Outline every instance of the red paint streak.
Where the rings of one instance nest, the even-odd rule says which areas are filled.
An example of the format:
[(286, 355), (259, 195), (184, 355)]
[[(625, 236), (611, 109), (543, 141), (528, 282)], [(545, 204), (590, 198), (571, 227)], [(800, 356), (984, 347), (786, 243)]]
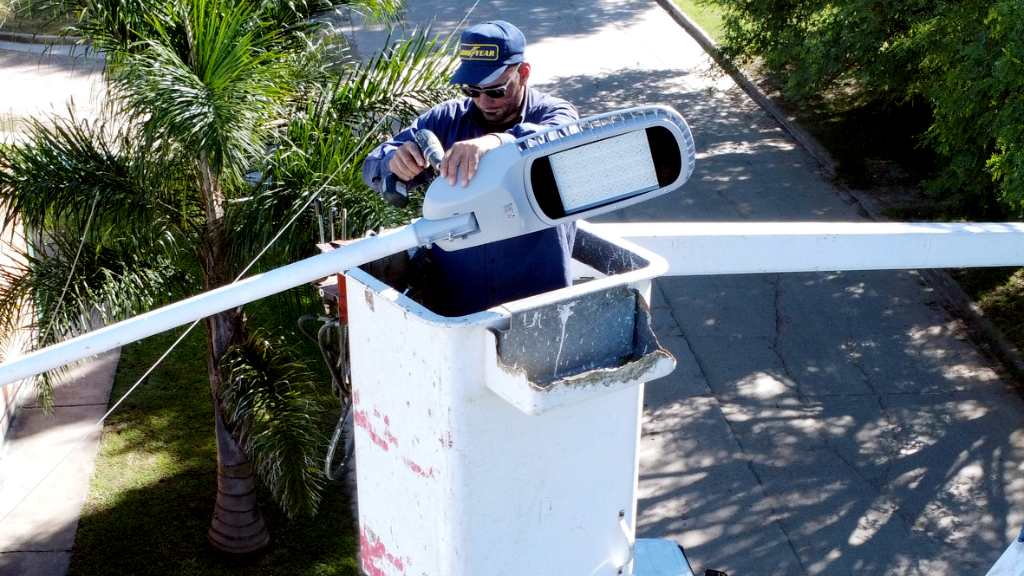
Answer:
[(403, 458), (406, 465), (412, 470), (424, 478), (434, 478), (434, 469), (430, 468), (428, 472), (424, 471), (421, 467), (412, 461), (407, 458)]
[(385, 559), (393, 566), (405, 574), (404, 564), (401, 558), (396, 557), (388, 553), (382, 541), (378, 538), (375, 543), (371, 545), (370, 540), (365, 529), (360, 529), (360, 546), (362, 559), (363, 569), (367, 574), (367, 576), (387, 576), (382, 567), (378, 566), (380, 560)]
[(356, 391), (353, 391), (353, 403), (356, 405), (360, 404), (360, 393), (358, 390), (354, 390)]
[[(389, 451), (389, 444), (394, 445), (396, 448), (399, 444), (398, 439), (393, 435), (389, 428), (390, 420), (387, 416), (384, 417), (385, 427), (383, 437), (377, 433), (369, 419), (369, 416), (366, 410), (356, 410), (353, 416), (355, 425), (362, 428), (368, 432), (373, 442), (385, 451)], [(375, 417), (380, 418), (381, 414), (375, 408), (373, 412)]]
[(365, 410), (356, 410), (353, 417), (355, 425), (367, 431), (370, 436), (373, 443), (377, 445), (385, 451), (388, 451), (388, 443), (375, 432), (371, 423)]

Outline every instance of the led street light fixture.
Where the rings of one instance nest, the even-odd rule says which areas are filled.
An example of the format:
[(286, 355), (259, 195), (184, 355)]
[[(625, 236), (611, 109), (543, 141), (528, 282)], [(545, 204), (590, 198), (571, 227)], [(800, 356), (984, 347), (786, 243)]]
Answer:
[(428, 187), (423, 206), (424, 220), (439, 222), (452, 217), (473, 215), (478, 230), (435, 243), (443, 250), (456, 250), (534, 232), (566, 222), (608, 212), (661, 195), (679, 187), (691, 176), (694, 167), (695, 153), (692, 135), (683, 117), (668, 107), (641, 107), (592, 117), (536, 133), (490, 151), (482, 158), (475, 175), (466, 188), (450, 185), (446, 179), (437, 179)]

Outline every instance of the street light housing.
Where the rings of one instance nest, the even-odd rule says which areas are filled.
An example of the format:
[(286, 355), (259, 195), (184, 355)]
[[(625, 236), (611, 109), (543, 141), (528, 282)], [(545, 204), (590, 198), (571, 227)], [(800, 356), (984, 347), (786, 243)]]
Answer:
[(484, 155), (473, 178), (466, 187), (449, 184), (447, 179), (437, 179), (428, 187), (423, 206), (424, 220), (437, 221), (472, 214), (478, 230), (435, 242), (437, 246), (447, 251), (463, 249), (538, 231), (567, 222), (616, 210), (675, 190), (689, 178), (694, 169), (695, 153), (692, 135), (684, 119), (668, 107), (652, 106), (625, 110), (588, 118), (535, 133), (499, 147)]

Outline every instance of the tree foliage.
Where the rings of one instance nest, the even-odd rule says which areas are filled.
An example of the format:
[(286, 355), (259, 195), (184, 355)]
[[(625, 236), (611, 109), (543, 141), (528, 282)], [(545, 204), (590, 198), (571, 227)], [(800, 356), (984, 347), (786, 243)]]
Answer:
[(985, 208), (996, 200), (1017, 218), (1024, 217), (1024, 4), (1016, 0), (1001, 0), (995, 3), (972, 0), (948, 6), (945, 18), (928, 31), (928, 41), (940, 48), (925, 60), (923, 68), (929, 79), (920, 89), (932, 103), (935, 119), (924, 140), (946, 161), (934, 183), (935, 188), (959, 200), (966, 212), (975, 207)]
[(222, 360), (221, 368), (226, 374), (224, 385), (218, 392), (225, 406), (229, 407), (227, 418), (242, 445), (251, 456), (259, 472), (284, 511), (291, 517), (315, 514), (327, 478), (317, 472), (321, 469), (322, 447), (326, 439), (323, 431), (331, 426), (324, 406), (333, 400), (323, 386), (319, 385), (291, 347), (280, 339), (273, 343), (262, 331), (256, 331), (242, 344), (231, 349)]
[[(108, 323), (137, 315), (153, 307), (229, 283), (240, 274), (278, 266), (315, 253), (311, 201), (319, 195), (327, 207), (348, 208), (353, 236), (370, 228), (407, 222), (412, 214), (391, 208), (362, 184), (359, 167), (368, 152), (388, 135), (393, 122), (407, 122), (412, 114), (453, 94), (447, 84), (454, 65), (447, 40), (423, 31), (389, 43), (389, 48), (366, 63), (347, 56), (344, 41), (313, 18), (343, 6), (392, 19), (399, 3), (392, 0), (59, 0), (46, 3), (42, 9), (75, 14), (79, 22), (68, 32), (85, 36), (106, 55), (104, 117), (99, 120), (54, 117), (34, 122), (24, 145), (0, 147), (0, 199), (6, 228), (21, 220), (33, 231), (20, 265), (4, 269), (0, 285), (0, 335), (13, 332), (13, 312), (30, 299), (37, 309), (37, 348), (88, 330), (97, 309)], [(207, 357), (221, 465), (249, 471), (249, 456), (289, 515), (314, 512), (323, 482), (309, 456), (324, 440), (310, 429), (317, 398), (302, 369), (274, 354), (267, 338), (251, 338), (244, 306), (207, 317)], [(218, 510), (256, 510), (255, 505), (221, 506), (221, 498), (255, 498), (240, 482), (241, 489), (228, 494), (218, 487)], [(232, 471), (219, 476), (249, 482), (252, 474)], [(221, 521), (215, 512), (211, 541)], [(267, 542), (262, 537), (253, 539), (253, 550)]]
[(929, 185), (964, 216), (982, 216), (1001, 209), (1019, 218), (1024, 216), (1024, 50), (1024, 5), (1017, 0), (707, 0), (723, 8), (725, 19), (723, 53), (741, 63), (758, 60), (779, 79), (785, 93), (796, 100), (841, 96), (852, 102), (928, 102), (934, 121), (920, 142), (936, 151), (941, 167)]

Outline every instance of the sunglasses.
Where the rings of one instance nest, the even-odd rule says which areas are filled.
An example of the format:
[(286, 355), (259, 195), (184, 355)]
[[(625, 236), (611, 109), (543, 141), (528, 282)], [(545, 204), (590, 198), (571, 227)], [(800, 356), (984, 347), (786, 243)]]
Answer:
[(485, 88), (476, 86), (464, 85), (460, 86), (462, 93), (468, 97), (473, 98), (477, 98), (484, 94), (493, 99), (503, 98), (506, 94), (508, 87), (515, 75), (515, 74), (509, 76), (505, 83), (499, 86), (489, 87)]

